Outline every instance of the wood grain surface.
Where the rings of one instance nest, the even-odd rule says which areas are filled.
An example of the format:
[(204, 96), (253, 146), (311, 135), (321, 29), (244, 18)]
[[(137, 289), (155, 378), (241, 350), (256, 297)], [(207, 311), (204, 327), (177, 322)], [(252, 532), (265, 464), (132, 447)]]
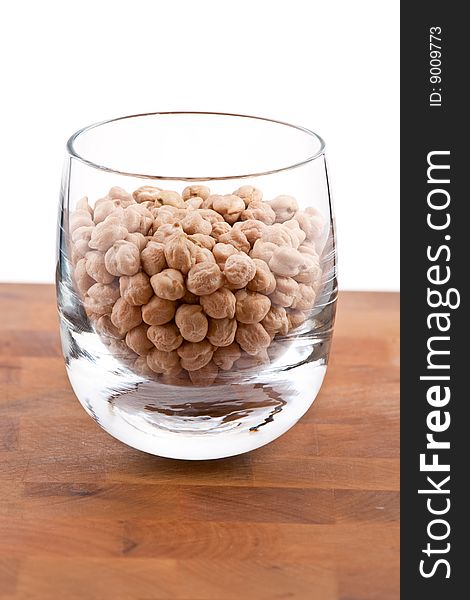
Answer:
[(58, 325), (53, 286), (0, 284), (0, 600), (36, 599), (83, 600), (265, 600), (269, 599), (342, 600), (386, 600), (399, 598), (399, 498), (398, 295), (379, 293), (341, 293), (329, 372), (315, 404), (295, 427), (278, 440), (250, 454), (218, 461), (187, 462), (156, 458), (128, 448), (101, 430), (86, 414), (74, 396), (66, 376), (58, 338)]

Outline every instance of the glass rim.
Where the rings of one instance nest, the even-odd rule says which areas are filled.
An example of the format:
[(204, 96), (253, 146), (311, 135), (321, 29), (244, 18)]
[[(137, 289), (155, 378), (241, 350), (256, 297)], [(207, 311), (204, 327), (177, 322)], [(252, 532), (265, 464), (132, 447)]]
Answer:
[[(307, 128), (286, 122), (265, 117), (234, 113), (206, 111), (158, 111), (152, 112), (133, 114), (100, 121), (84, 127), (72, 134), (68, 140), (66, 146), (68, 155), (93, 168), (99, 170), (124, 176), (153, 180), (182, 181), (210, 181), (253, 178), (270, 175), (298, 168), (311, 162), (325, 154), (325, 143), (321, 136)], [(155, 116), (157, 115), (201, 115), (233, 117), (263, 121), (295, 129), (316, 139), (320, 145), (318, 151), (299, 162), (275, 169), (243, 174), (220, 176), (170, 176), (130, 172), (111, 168), (105, 165), (98, 164), (84, 157), (77, 152), (74, 145), (76, 140), (83, 134), (101, 126), (123, 120), (144, 117)]]

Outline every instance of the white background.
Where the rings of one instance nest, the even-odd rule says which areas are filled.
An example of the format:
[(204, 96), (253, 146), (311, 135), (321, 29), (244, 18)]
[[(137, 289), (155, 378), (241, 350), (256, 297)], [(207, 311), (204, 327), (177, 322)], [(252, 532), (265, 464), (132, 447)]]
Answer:
[(56, 212), (65, 141), (73, 131), (92, 122), (131, 113), (165, 110), (200, 110), (245, 113), (285, 120), (313, 129), (326, 140), (339, 237), (340, 287), (346, 289), (398, 290), (399, 281), (399, 73), (399, 5), (398, 1), (250, 0), (225, 1), (215, 0), (181, 1), (157, 0), (85, 0), (66, 2), (17, 0), (0, 4), (1, 97), (0, 132), (1, 192), (0, 281), (52, 282), (54, 273)]

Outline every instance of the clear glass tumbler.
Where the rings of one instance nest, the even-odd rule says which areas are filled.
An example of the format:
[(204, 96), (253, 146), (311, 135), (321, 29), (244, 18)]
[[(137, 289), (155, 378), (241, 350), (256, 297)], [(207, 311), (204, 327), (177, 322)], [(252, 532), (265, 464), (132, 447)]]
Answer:
[(151, 454), (180, 459), (213, 459), (247, 452), (272, 441), (293, 426), (312, 404), (325, 376), (334, 321), (337, 291), (334, 223), (323, 140), (310, 130), (267, 119), (231, 114), (177, 112), (128, 116), (86, 127), (69, 138), (62, 182), (58, 229), (57, 292), (63, 350), (69, 379), (82, 406), (103, 429), (124, 443)]

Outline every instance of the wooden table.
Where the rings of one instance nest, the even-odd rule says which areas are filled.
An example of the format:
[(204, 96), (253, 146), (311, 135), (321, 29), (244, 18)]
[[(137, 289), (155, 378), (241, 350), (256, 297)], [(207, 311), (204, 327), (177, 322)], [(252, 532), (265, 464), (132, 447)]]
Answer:
[(399, 531), (399, 504), (398, 295), (379, 293), (341, 293), (329, 373), (315, 404), (295, 427), (274, 443), (246, 455), (218, 461), (189, 463), (157, 458), (128, 448), (105, 433), (88, 417), (75, 398), (67, 379), (59, 345), (53, 286), (0, 285), (0, 599), (193, 600), (297, 599), (314, 600), (398, 599)]

